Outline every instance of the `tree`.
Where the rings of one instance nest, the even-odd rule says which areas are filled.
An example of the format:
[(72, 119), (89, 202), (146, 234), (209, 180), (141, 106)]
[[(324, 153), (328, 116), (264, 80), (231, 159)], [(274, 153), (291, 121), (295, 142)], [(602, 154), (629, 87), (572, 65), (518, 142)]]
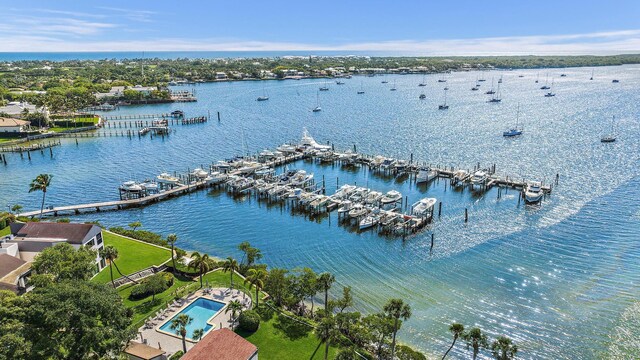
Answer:
[(268, 294), (272, 297), (274, 301), (277, 306), (281, 306), (290, 293), (290, 279), (286, 276), (289, 270), (278, 268), (274, 268), (269, 271), (267, 278), (265, 282), (265, 289)]
[(400, 319), (405, 320), (405, 321), (411, 317), (411, 309), (409, 305), (404, 303), (402, 299), (390, 299), (384, 307), (385, 314), (394, 321), (392, 342), (391, 349), (392, 353), (390, 358), (395, 359), (395, 354), (396, 336), (398, 331), (400, 327)]
[[(164, 291), (167, 287), (167, 282), (164, 277), (160, 274), (156, 274), (147, 278), (144, 285), (147, 290), (152, 294), (152, 303), (156, 302), (155, 301), (155, 295)], [(171, 277), (173, 275), (167, 274)]]
[(96, 266), (95, 261), (96, 256), (95, 251), (85, 247), (81, 247), (76, 250), (72, 245), (65, 242), (46, 248), (36, 256), (31, 267), (34, 272), (39, 275), (47, 275), (55, 281), (68, 280), (88, 280), (94, 275)]
[(42, 217), (44, 206), (47, 191), (51, 183), (53, 175), (47, 174), (40, 174), (30, 183), (29, 193), (36, 191), (42, 191), (43, 194), (42, 199), (40, 216), (40, 220)]
[(324, 360), (328, 360), (328, 354), (330, 343), (332, 339), (336, 339), (338, 335), (335, 326), (335, 321), (332, 317), (328, 316), (323, 318), (316, 328), (316, 336), (321, 342), (325, 344)]
[(514, 359), (518, 351), (518, 347), (514, 344), (511, 339), (505, 336), (499, 336), (491, 345), (492, 353), (496, 360), (509, 360)]
[(203, 275), (207, 272), (211, 270), (210, 261), (208, 254), (204, 254), (202, 255), (197, 252), (193, 252), (191, 256), (191, 260), (188, 265), (191, 268), (198, 270), (200, 279), (200, 287), (203, 288)]
[(330, 289), (332, 285), (335, 281), (335, 276), (327, 272), (320, 274), (317, 280), (318, 287), (325, 293), (324, 299), (325, 311), (325, 316), (328, 316), (329, 312), (328, 290)]
[(236, 317), (236, 314), (242, 312), (243, 308), (242, 304), (237, 300), (231, 300), (227, 305), (226, 310), (225, 308), (225, 313), (231, 312), (231, 315), (230, 320), (232, 323), (232, 331), (234, 328), (235, 321)]
[(111, 245), (107, 245), (101, 249), (99, 253), (100, 257), (104, 259), (108, 262), (110, 271), (110, 276), (112, 284), (114, 288), (116, 287), (114, 281), (113, 275), (113, 271), (112, 271), (115, 260), (118, 256), (118, 249)]
[(120, 351), (123, 345), (135, 335), (134, 330), (129, 328), (131, 321), (130, 312), (124, 305), (121, 298), (115, 290), (105, 285), (73, 280), (55, 283), (42, 287), (38, 287), (26, 295), (27, 304), (24, 317), (25, 335), (32, 342), (32, 355), (28, 358), (73, 359), (102, 358)]
[(143, 224), (139, 221), (134, 221), (136, 222), (129, 223), (128, 226), (134, 231), (139, 227), (143, 226), (141, 225)]
[(14, 214), (19, 214), (23, 208), (23, 206), (19, 204), (16, 204), (11, 207), (11, 212), (16, 213)]
[(173, 320), (170, 326), (170, 329), (175, 331), (176, 335), (181, 336), (183, 349), (183, 353), (187, 351), (186, 346), (186, 339), (187, 331), (186, 327), (194, 320), (191, 317), (185, 314), (180, 314)]
[(452, 323), (450, 327), (449, 326), (449, 330), (453, 335), (453, 341), (451, 345), (445, 353), (442, 358), (442, 360), (446, 359), (445, 358), (454, 346), (457, 340), (461, 334), (463, 334), (464, 330), (464, 326), (462, 324), (456, 323)]
[(176, 266), (175, 258), (174, 253), (174, 245), (178, 238), (176, 234), (172, 233), (167, 236), (167, 241), (171, 246), (171, 256), (173, 268), (174, 275), (175, 274)]
[(311, 314), (313, 317), (314, 307), (314, 298), (317, 293), (318, 289), (317, 279), (318, 277), (312, 269), (308, 268), (303, 268), (299, 278), (300, 285), (303, 293), (305, 297), (310, 299), (311, 303)]
[(347, 287), (343, 287), (343, 297), (337, 301), (336, 300), (336, 305), (338, 308), (340, 313), (341, 313), (345, 310), (344, 309), (353, 305), (353, 298), (351, 294), (351, 287), (349, 286), (345, 286)]
[(233, 273), (239, 270), (239, 266), (237, 261), (231, 257), (228, 257), (226, 261), (224, 262), (222, 266), (223, 268), (223, 272), (230, 272), (230, 284), (231, 284), (230, 288), (233, 289)]
[(199, 341), (200, 340), (201, 340), (204, 334), (204, 330), (201, 328), (193, 331), (193, 340)]
[(238, 245), (238, 249), (243, 252), (243, 256), (240, 262), (241, 268), (245, 269), (250, 267), (258, 260), (262, 258), (262, 254), (260, 250), (251, 246), (249, 242), (245, 241)]
[(488, 347), (488, 342), (487, 337), (480, 328), (475, 327), (467, 331), (462, 334), (462, 338), (466, 341), (467, 349), (472, 348), (473, 350), (473, 360), (476, 359), (480, 349)]
[(266, 279), (267, 275), (266, 270), (262, 269), (255, 269), (251, 268), (248, 272), (244, 282), (245, 284), (248, 283), (256, 288), (256, 308), (259, 304), (259, 293), (262, 288), (264, 288), (264, 283)]

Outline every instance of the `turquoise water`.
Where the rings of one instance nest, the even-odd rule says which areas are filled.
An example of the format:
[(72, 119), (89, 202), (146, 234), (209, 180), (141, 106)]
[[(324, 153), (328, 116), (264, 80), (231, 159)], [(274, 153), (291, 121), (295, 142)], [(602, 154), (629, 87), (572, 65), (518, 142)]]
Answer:
[(205, 335), (213, 326), (206, 322), (225, 306), (226, 304), (200, 297), (183, 309), (160, 327), (160, 330), (171, 333), (175, 333), (171, 328), (172, 321), (179, 315), (183, 314), (187, 315), (193, 319), (191, 323), (186, 327), (187, 333), (187, 338), (193, 338), (193, 332), (199, 329), (203, 329)]
[[(534, 84), (538, 71), (487, 71), (480, 92), (470, 91), (479, 73), (454, 73), (447, 78), (449, 111), (436, 110), (444, 95), (436, 76), (427, 76), (427, 87), (417, 87), (423, 76), (387, 76), (388, 84), (381, 84), (382, 77), (355, 77), (340, 86), (328, 81), (330, 91), (320, 93), (322, 112), (312, 113), (319, 87), (325, 80), (266, 82), (270, 101), (254, 101), (264, 90), (259, 81), (194, 85), (199, 102), (122, 108), (118, 113), (159, 113), (181, 108), (191, 117), (221, 111), (221, 122), (178, 127), (168, 139), (111, 138), (63, 140), (63, 146), (54, 149), (54, 158), (34, 152), (31, 161), (10, 153), (7, 166), (0, 166), (0, 205), (22, 203), (28, 210), (39, 208), (40, 194), (27, 193), (29, 181), (41, 172), (54, 174), (53, 185), (47, 195), (47, 206), (118, 199), (117, 186), (125, 180), (152, 178), (162, 172), (184, 171), (247, 151), (253, 153), (290, 141), (298, 141), (305, 126), (319, 142), (331, 141), (339, 150), (356, 146), (359, 152), (409, 158), (430, 163), (471, 168), (479, 162), (484, 166), (495, 164), (499, 174), (550, 182), (558, 173), (561, 181), (540, 207), (523, 207), (512, 190), (499, 199), (495, 189), (483, 194), (449, 189), (442, 180), (421, 188), (403, 179), (384, 178), (365, 171), (301, 162), (293, 165), (314, 172), (317, 182), (324, 176), (328, 188), (345, 182), (365, 184), (379, 191), (398, 189), (412, 202), (429, 195), (443, 201), (443, 212), (431, 228), (405, 240), (378, 236), (372, 232), (361, 233), (338, 224), (336, 215), (311, 219), (248, 197), (231, 198), (224, 193), (203, 191), (140, 209), (74, 216), (75, 221), (98, 220), (110, 227), (140, 220), (148, 230), (179, 234), (178, 246), (219, 256), (241, 256), (236, 246), (246, 239), (263, 251), (265, 263), (280, 267), (310, 266), (318, 271), (329, 271), (337, 275), (336, 294), (341, 286), (352, 285), (358, 311), (378, 311), (390, 297), (401, 297), (411, 304), (414, 316), (403, 326), (400, 339), (428, 352), (442, 354), (449, 344), (448, 324), (455, 321), (484, 328), (490, 335), (509, 334), (519, 345), (523, 358), (568, 359), (607, 357), (611, 342), (638, 336), (625, 320), (638, 312), (636, 303), (640, 295), (640, 123), (640, 66), (596, 68), (594, 81), (589, 81), (591, 69), (554, 69), (547, 72), (555, 79), (555, 98), (545, 98), (541, 89), (547, 71), (540, 72), (540, 84)], [(502, 132), (514, 124), (518, 103), (525, 134), (517, 139), (503, 139)], [(502, 104), (489, 104), (484, 91), (502, 75)], [(609, 127), (612, 114), (617, 117), (618, 141), (605, 146), (599, 140)], [(467, 354), (462, 346), (454, 348), (454, 357), (463, 358)], [(464, 224), (464, 208), (469, 209), (469, 222)], [(435, 247), (430, 249), (431, 233), (435, 234)], [(398, 91), (388, 91), (395, 80)], [(357, 96), (361, 83), (366, 93)], [(417, 99), (422, 91), (428, 99)]]

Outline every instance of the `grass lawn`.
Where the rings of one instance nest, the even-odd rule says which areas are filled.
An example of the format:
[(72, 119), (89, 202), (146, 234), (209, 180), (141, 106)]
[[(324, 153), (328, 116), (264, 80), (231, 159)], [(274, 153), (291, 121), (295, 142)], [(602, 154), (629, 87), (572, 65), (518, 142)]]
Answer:
[[(152, 265), (159, 265), (170, 259), (170, 250), (133, 240), (103, 230), (103, 237), (105, 245), (111, 245), (117, 248), (118, 252), (118, 257), (115, 262), (123, 274), (129, 274), (148, 267)], [(91, 280), (99, 283), (106, 283), (110, 282), (110, 277), (109, 268), (108, 266)], [(120, 277), (114, 267), (114, 278)]]
[[(260, 313), (262, 318), (259, 329), (254, 333), (248, 333), (238, 330), (237, 333), (258, 347), (259, 351), (259, 358), (263, 360), (280, 359), (324, 359), (324, 345), (315, 336), (313, 330), (309, 327), (277, 314), (265, 307), (261, 307)], [(330, 346), (328, 359), (334, 359), (337, 352), (336, 348)]]
[(0, 237), (5, 236), (10, 234), (10, 227), (8, 226), (6, 227), (5, 228), (0, 230)]

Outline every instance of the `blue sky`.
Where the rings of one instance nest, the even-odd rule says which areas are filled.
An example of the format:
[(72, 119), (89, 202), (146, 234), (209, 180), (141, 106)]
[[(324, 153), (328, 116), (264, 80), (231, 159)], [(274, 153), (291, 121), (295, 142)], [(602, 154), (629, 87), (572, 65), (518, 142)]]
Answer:
[(27, 1), (21, 2), (0, 0), (0, 8), (4, 14), (0, 29), (0, 52), (41, 51), (169, 51), (173, 50), (250, 51), (322, 50), (385, 51), (408, 54), (437, 55), (550, 54), (600, 54), (640, 52), (640, 0), (614, 1), (538, 1), (362, 1), (334, 0), (318, 2), (294, 1), (119, 1)]

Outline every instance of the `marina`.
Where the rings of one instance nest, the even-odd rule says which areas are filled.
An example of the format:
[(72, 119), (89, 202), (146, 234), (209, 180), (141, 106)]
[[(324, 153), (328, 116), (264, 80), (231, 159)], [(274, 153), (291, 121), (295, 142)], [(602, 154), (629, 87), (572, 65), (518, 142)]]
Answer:
[[(38, 210), (41, 196), (27, 192), (27, 181), (44, 172), (55, 176), (44, 207), (119, 201), (118, 187), (131, 179), (155, 181), (163, 173), (187, 176), (196, 166), (209, 173), (211, 165), (240, 154), (253, 160), (299, 145), (301, 129), (306, 126), (318, 143), (326, 144), (333, 153), (307, 157), (288, 163), (289, 170), (305, 170), (317, 187), (330, 197), (345, 184), (386, 194), (393, 189), (403, 195), (402, 213), (411, 213), (411, 206), (423, 199), (437, 198), (432, 222), (400, 242), (402, 236), (379, 234), (379, 224), (343, 222), (341, 207), (315, 214), (291, 201), (256, 197), (254, 189), (234, 194), (224, 184), (208, 186), (160, 201), (115, 211), (83, 209), (71, 221), (99, 221), (109, 228), (140, 220), (149, 231), (180, 234), (181, 247), (202, 252), (240, 256), (236, 248), (240, 239), (247, 239), (262, 250), (266, 260), (273, 267), (305, 267), (336, 273), (337, 286), (350, 285), (358, 297), (357, 310), (375, 311), (390, 297), (399, 296), (412, 303), (414, 317), (403, 325), (403, 339), (421, 349), (438, 351), (450, 345), (450, 318), (470, 325), (482, 318), (487, 331), (499, 334), (502, 323), (513, 327), (512, 335), (530, 358), (591, 358), (596, 351), (606, 351), (609, 334), (618, 330), (620, 316), (626, 311), (637, 272), (635, 248), (638, 206), (630, 200), (638, 195), (637, 141), (640, 129), (632, 114), (637, 113), (637, 66), (599, 67), (597, 76), (590, 82), (591, 69), (543, 70), (539, 84), (535, 84), (537, 70), (487, 71), (485, 79), (502, 77), (502, 102), (489, 105), (484, 82), (479, 92), (468, 91), (478, 76), (475, 72), (446, 74), (446, 83), (437, 83), (441, 75), (425, 75), (426, 87), (417, 87), (424, 75), (387, 75), (388, 85), (380, 84), (381, 77), (356, 76), (322, 94), (322, 112), (310, 112), (322, 80), (267, 82), (229, 82), (198, 85), (198, 102), (121, 107), (108, 115), (169, 114), (178, 107), (191, 116), (221, 111), (224, 119), (194, 126), (174, 127), (169, 141), (127, 140), (127, 129), (136, 132), (141, 127), (125, 128), (125, 121), (109, 121), (113, 127), (90, 132), (86, 138), (61, 138), (52, 160), (48, 155), (21, 159), (18, 153), (5, 153), (9, 164), (0, 166), (0, 172), (25, 181), (16, 182), (0, 176), (3, 203), (25, 205), (25, 211)], [(539, 205), (526, 205), (520, 188), (493, 185), (485, 189), (464, 179), (477, 171), (525, 186), (527, 181), (540, 181), (554, 189)], [(517, 105), (526, 130), (520, 137), (503, 137), (503, 132), (516, 125)], [(542, 89), (546, 70), (555, 78), (555, 99), (544, 98)], [(365, 164), (380, 156), (405, 161), (375, 169)], [(610, 132), (612, 115), (616, 115), (617, 142), (602, 144), (600, 138)], [(446, 84), (448, 111), (438, 111)], [(267, 92), (270, 100), (259, 103), (255, 98)], [(285, 173), (284, 164), (274, 170), (273, 176)], [(592, 345), (588, 349), (572, 345), (583, 341)], [(606, 269), (594, 278), (590, 268)], [(614, 111), (611, 104), (628, 104)], [(395, 79), (397, 92), (388, 91)], [(425, 344), (425, 333), (435, 340)], [(57, 215), (76, 214), (72, 209)], [(434, 177), (431, 169), (443, 173)], [(567, 315), (558, 323), (558, 314)], [(399, 171), (405, 166), (415, 171)]]

